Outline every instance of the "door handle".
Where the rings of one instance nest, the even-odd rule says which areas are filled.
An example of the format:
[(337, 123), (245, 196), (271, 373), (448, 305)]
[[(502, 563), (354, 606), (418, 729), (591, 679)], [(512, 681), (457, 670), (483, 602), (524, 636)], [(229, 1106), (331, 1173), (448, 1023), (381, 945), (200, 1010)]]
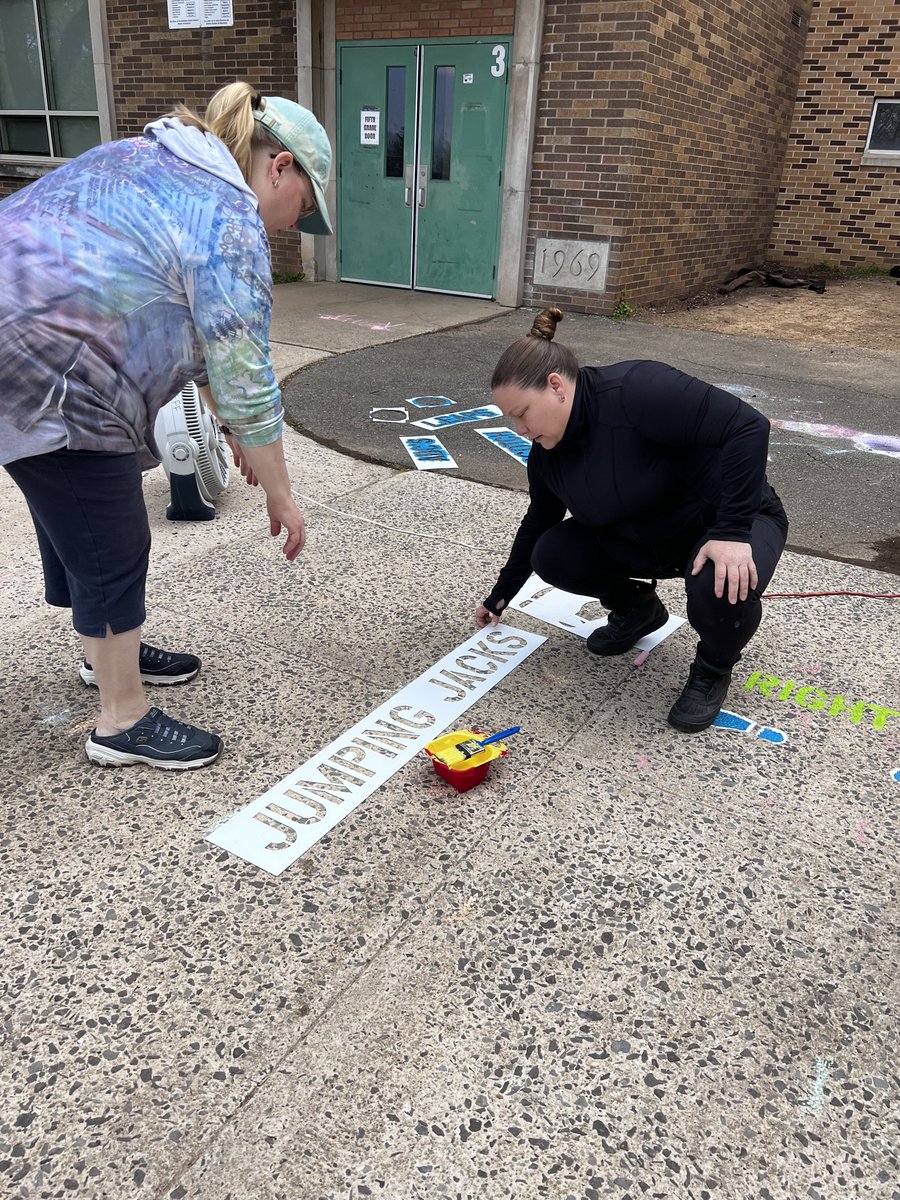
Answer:
[(427, 203), (427, 195), (428, 173), (429, 169), (428, 164), (421, 164), (419, 170), (419, 184), (417, 192), (417, 203), (419, 208), (425, 208)]
[(404, 196), (404, 205), (410, 209), (412, 206), (412, 196), (414, 180), (414, 168), (412, 163), (406, 164), (404, 175), (405, 179)]

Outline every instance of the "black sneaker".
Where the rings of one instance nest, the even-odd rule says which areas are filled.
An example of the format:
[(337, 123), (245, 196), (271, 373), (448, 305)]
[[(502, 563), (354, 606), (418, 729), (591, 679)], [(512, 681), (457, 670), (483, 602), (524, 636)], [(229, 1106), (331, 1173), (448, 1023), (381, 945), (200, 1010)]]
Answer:
[(93, 729), (85, 745), (87, 756), (92, 763), (104, 766), (123, 766), (143, 763), (165, 769), (190, 769), (202, 767), (214, 761), (222, 751), (223, 743), (220, 737), (173, 719), (157, 708), (151, 708), (147, 714), (130, 729), (110, 737), (99, 736)]
[[(139, 661), (142, 683), (153, 685), (171, 685), (185, 682), (197, 675), (202, 662), (196, 655), (166, 652), (152, 647), (142, 642), (140, 646)], [(96, 677), (91, 665), (85, 660), (79, 670), (82, 680), (87, 684), (96, 686)]]
[(723, 705), (731, 682), (732, 672), (714, 668), (698, 654), (690, 669), (689, 678), (680, 696), (668, 714), (668, 723), (676, 729), (686, 732), (699, 732), (713, 724)]
[(592, 653), (602, 656), (613, 656), (626, 653), (633, 648), (640, 638), (660, 628), (667, 622), (669, 614), (654, 589), (638, 595), (633, 603), (616, 611), (610, 612), (607, 624), (593, 631), (587, 639), (587, 647)]

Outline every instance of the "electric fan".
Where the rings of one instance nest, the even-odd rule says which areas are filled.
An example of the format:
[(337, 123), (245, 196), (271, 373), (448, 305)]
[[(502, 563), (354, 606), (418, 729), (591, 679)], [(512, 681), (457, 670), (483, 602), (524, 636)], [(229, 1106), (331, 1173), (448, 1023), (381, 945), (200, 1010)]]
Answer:
[(197, 386), (191, 381), (158, 414), (155, 425), (155, 438), (163, 466), (170, 483), (171, 501), (166, 510), (168, 520), (212, 520), (215, 516), (214, 499), (227, 487), (229, 476), (228, 445), (213, 415), (201, 398)]

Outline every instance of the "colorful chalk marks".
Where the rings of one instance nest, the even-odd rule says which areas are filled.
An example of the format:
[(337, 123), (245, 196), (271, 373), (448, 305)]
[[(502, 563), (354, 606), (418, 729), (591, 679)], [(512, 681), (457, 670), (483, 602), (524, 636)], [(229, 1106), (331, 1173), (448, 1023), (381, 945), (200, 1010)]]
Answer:
[(810, 1094), (805, 1106), (816, 1116), (820, 1115), (825, 1101), (825, 1085), (830, 1069), (833, 1064), (831, 1059), (817, 1057), (815, 1061), (815, 1079), (810, 1089)]
[(530, 440), (505, 427), (499, 427), (486, 430), (482, 429), (475, 431), (481, 436), (515, 459), (523, 465), (527, 464), (528, 458), (532, 444)]
[(437, 437), (429, 436), (420, 436), (412, 437), (407, 436), (399, 438), (412, 459), (418, 470), (456, 468), (457, 464), (446, 448)]
[[(722, 709), (713, 723), (714, 728), (730, 730), (735, 732), (751, 734), (752, 730), (757, 727), (753, 720), (730, 711)], [(776, 745), (784, 745), (788, 740), (788, 735), (781, 731), (770, 727), (762, 727), (752, 736), (756, 739)]]
[(900, 459), (900, 438), (891, 435), (875, 434), (834, 425), (802, 421), (792, 421), (772, 419), (770, 423), (773, 427), (814, 437), (829, 439), (838, 439), (851, 442), (855, 450), (885, 455)]

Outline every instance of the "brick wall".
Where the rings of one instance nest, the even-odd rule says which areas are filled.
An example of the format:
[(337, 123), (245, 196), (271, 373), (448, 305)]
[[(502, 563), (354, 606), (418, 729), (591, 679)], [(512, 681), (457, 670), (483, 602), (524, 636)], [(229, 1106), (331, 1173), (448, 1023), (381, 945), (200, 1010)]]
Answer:
[(827, 262), (840, 267), (897, 263), (900, 259), (900, 165), (867, 165), (862, 161), (874, 99), (900, 99), (900, 0), (814, 0), (797, 105), (790, 134), (787, 158), (772, 234), (772, 256), (808, 264)]
[[(567, 0), (549, 0), (546, 11), (526, 276), (526, 303), (561, 301), (572, 310), (609, 313), (621, 292), (640, 303), (688, 293), (738, 267), (765, 257), (802, 56), (808, 0), (724, 0), (636, 5), (612, 0), (590, 4)], [(591, 240), (609, 238), (611, 253), (606, 295), (596, 296), (530, 287), (535, 240), (538, 236)], [(801, 27), (791, 24), (796, 9)]]
[[(199, 30), (169, 30), (165, 0), (137, 3), (132, 0), (106, 0), (117, 137), (138, 135), (145, 124), (168, 112), (179, 101), (201, 112), (214, 90), (236, 79), (247, 79), (265, 92), (297, 99), (297, 66), (294, 4), (278, 0), (234, 0), (234, 27)], [(301, 269), (300, 237), (294, 233), (272, 238), (273, 267), (277, 272), (294, 273)], [(0, 198), (13, 193), (27, 182), (0, 178)]]
[(11, 178), (0, 178), (0, 200), (12, 195), (22, 187), (26, 186), (29, 180), (19, 180)]
[[(219, 29), (169, 30), (166, 4), (161, 0), (107, 0), (107, 18), (118, 137), (132, 136), (140, 132), (144, 125), (169, 110), (174, 103), (182, 102), (200, 111), (216, 89), (236, 79), (246, 79), (265, 92), (297, 100), (297, 74), (295, 5), (281, 0), (233, 0), (234, 26)], [(281, 235), (271, 240), (274, 270), (291, 274), (300, 270), (301, 255), (299, 235)]]
[(510, 35), (513, 30), (514, 0), (401, 0), (381, 0), (377, 2), (361, 3), (356, 0), (336, 0), (336, 40), (494, 36)]

